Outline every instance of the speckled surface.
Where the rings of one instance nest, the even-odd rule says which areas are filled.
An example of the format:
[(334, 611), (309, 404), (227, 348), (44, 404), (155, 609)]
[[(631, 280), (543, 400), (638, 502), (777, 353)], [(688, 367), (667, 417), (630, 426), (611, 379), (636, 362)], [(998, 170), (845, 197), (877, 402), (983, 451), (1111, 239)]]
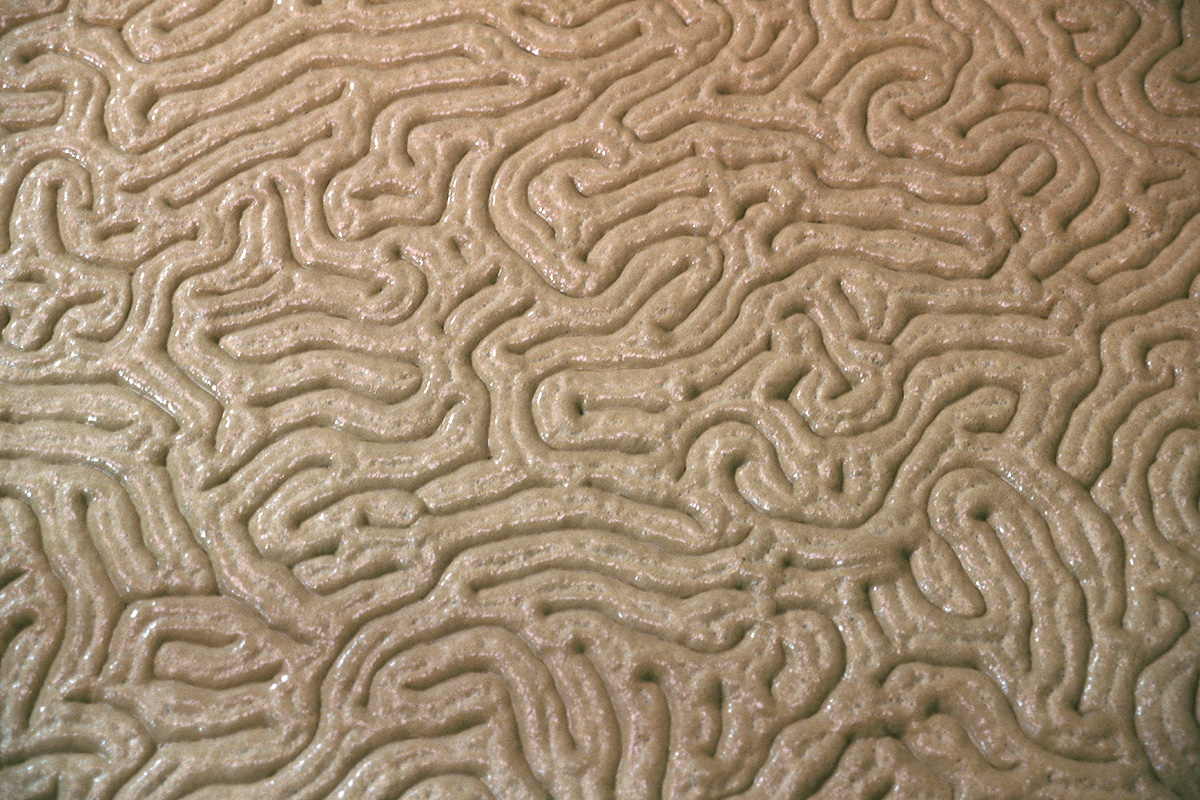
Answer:
[(1200, 3), (1104, 0), (517, 1), (0, 0), (0, 798), (539, 800), (1200, 798)]

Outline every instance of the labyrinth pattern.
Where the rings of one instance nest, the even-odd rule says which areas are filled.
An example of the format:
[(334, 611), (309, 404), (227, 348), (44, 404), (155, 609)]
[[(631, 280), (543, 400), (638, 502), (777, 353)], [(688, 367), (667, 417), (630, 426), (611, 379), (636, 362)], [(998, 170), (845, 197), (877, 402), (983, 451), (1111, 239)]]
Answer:
[(78, 799), (665, 800), (1200, 799), (1200, 0), (0, 0), (0, 798)]

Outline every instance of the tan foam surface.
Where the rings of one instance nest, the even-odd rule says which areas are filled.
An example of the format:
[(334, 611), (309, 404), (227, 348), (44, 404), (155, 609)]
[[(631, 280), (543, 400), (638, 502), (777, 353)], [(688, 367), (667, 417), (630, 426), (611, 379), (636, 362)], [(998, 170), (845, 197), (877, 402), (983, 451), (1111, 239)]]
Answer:
[(0, 0), (0, 798), (539, 800), (1200, 798), (1200, 2), (1145, 0), (404, 0)]

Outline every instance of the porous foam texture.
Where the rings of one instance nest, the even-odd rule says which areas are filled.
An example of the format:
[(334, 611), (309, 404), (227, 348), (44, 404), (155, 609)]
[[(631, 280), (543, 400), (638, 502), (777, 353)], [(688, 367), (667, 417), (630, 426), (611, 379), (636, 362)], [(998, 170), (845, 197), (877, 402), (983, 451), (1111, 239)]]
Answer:
[(726, 800), (1200, 799), (1200, 1), (1185, 0), (0, 0), (0, 798), (142, 800)]

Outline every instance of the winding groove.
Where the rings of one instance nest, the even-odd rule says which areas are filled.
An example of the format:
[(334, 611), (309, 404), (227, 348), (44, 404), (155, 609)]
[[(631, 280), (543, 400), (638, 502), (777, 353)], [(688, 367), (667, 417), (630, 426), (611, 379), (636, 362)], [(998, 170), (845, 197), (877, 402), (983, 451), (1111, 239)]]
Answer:
[(0, 796), (16, 798), (689, 798), (1200, 798), (1200, 3), (1141, 0), (406, 0), (0, 0)]

